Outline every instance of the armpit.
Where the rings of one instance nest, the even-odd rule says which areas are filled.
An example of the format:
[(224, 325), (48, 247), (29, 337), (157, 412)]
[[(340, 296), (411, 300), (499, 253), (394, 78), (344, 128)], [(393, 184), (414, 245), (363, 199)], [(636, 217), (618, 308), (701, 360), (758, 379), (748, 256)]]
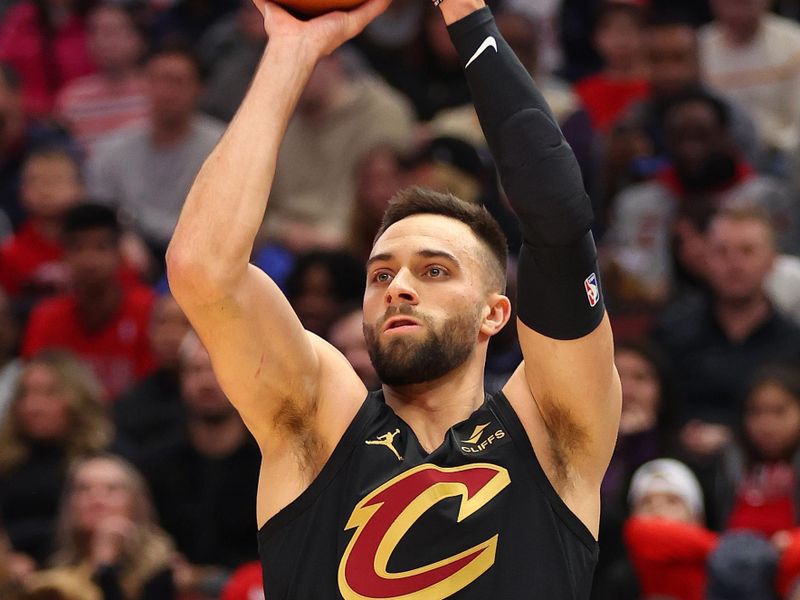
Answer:
[(571, 409), (562, 405), (557, 401), (546, 396), (542, 401), (538, 403), (549, 437), (549, 457), (552, 469), (551, 476), (554, 480), (550, 481), (558, 491), (562, 491), (570, 486), (574, 481), (576, 462), (590, 451), (590, 437), (584, 425), (579, 422)]
[(282, 402), (282, 408), (275, 414), (274, 421), (276, 429), (291, 438), (292, 447), (301, 471), (309, 481), (313, 480), (320, 471), (324, 463), (322, 442), (313, 425), (315, 408), (314, 404), (304, 407), (298, 405), (295, 401), (287, 399)]

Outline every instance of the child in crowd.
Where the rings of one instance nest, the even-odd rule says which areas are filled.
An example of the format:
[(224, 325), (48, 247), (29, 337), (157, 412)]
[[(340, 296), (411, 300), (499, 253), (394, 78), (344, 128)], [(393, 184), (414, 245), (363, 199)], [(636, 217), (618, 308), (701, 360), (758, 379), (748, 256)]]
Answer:
[(643, 49), (644, 19), (642, 2), (635, 0), (603, 0), (594, 37), (595, 45), (604, 62), (604, 68), (601, 72), (583, 79), (576, 84), (576, 89), (595, 129), (602, 133), (608, 133), (625, 111), (635, 102), (647, 98), (649, 91), (645, 69), (645, 58)]
[(729, 530), (748, 530), (758, 532), (767, 538), (797, 527), (800, 501), (798, 471), (800, 464), (800, 370), (787, 366), (767, 367), (756, 377), (746, 400), (740, 443), (729, 447), (723, 454), (715, 479), (715, 506), (722, 525)]
[(32, 301), (46, 294), (64, 290), (67, 278), (66, 271), (62, 261), (63, 251), (60, 239), (63, 217), (68, 209), (78, 204), (83, 198), (84, 190), (79, 166), (75, 158), (67, 150), (56, 147), (46, 147), (34, 151), (28, 156), (22, 169), (20, 196), (28, 217), (17, 233), (0, 248), (0, 284), (13, 299), (23, 294)]
[(625, 523), (624, 534), (627, 548), (645, 598), (661, 596), (677, 600), (704, 600), (706, 583), (706, 561), (718, 544), (718, 535), (704, 528), (703, 494), (696, 477), (684, 464), (671, 459), (659, 459), (643, 465), (636, 473), (632, 481), (629, 497), (633, 516)]

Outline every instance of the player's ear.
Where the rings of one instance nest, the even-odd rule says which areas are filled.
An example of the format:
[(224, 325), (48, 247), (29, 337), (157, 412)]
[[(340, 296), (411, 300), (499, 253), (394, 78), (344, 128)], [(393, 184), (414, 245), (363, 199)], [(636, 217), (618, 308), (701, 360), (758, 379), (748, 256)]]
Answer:
[(511, 304), (509, 299), (505, 296), (498, 293), (493, 293), (489, 296), (486, 307), (483, 313), (483, 318), (480, 329), (481, 333), (490, 337), (494, 336), (502, 330), (511, 318)]

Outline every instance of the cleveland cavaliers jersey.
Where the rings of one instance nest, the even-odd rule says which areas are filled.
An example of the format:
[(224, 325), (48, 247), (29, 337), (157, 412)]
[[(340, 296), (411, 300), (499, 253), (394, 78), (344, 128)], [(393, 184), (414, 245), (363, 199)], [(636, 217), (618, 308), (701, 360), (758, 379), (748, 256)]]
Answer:
[(270, 520), (258, 533), (267, 600), (434, 600), (448, 598), (463, 600), (588, 600), (598, 550), (594, 537), (558, 496), (538, 462), (529, 439), (507, 398), (501, 393), (488, 399), (470, 418), (450, 428), (441, 446), (428, 455), (409, 426), (384, 402), (382, 391), (370, 394), (317, 478), (301, 496)]

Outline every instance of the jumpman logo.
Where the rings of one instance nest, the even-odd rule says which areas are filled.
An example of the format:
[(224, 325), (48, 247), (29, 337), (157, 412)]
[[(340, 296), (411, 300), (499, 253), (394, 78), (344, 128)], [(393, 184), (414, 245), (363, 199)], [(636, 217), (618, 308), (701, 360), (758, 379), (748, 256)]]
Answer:
[(379, 436), (374, 440), (367, 440), (365, 444), (372, 445), (379, 445), (387, 447), (397, 458), (401, 462), (403, 458), (394, 446), (394, 440), (400, 433), (399, 427), (393, 432), (389, 432), (383, 435)]

